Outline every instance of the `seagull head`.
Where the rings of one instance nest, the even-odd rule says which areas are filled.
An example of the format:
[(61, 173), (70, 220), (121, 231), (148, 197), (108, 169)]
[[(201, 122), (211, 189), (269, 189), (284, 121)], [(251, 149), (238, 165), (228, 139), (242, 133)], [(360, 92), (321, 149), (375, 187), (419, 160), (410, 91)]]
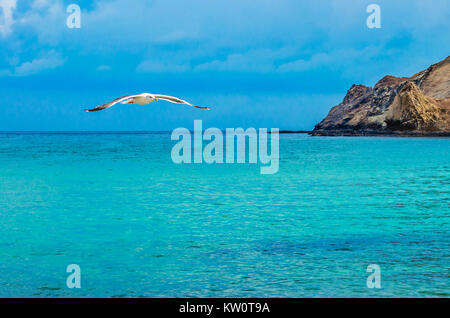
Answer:
[(144, 98), (151, 100), (151, 102), (159, 100), (152, 94), (146, 93), (142, 94), (146, 97)]

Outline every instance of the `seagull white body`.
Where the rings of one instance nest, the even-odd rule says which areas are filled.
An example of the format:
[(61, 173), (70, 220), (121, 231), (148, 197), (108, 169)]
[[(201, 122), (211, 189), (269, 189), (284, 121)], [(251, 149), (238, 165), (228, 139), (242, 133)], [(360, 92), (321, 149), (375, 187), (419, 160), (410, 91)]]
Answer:
[(135, 97), (133, 97), (125, 101), (120, 102), (123, 104), (128, 103), (133, 104), (146, 105), (152, 102), (158, 100), (153, 96), (152, 96), (149, 94), (142, 94), (142, 95)]
[(131, 95), (127, 95), (117, 98), (112, 101), (105, 104), (100, 105), (94, 108), (85, 110), (86, 112), (90, 112), (99, 111), (113, 106), (118, 103), (125, 104), (134, 104), (145, 105), (149, 104), (154, 101), (158, 101), (159, 99), (167, 101), (178, 104), (184, 104), (201, 109), (205, 109), (209, 110), (209, 107), (203, 107), (194, 105), (184, 100), (172, 96), (146, 93)]

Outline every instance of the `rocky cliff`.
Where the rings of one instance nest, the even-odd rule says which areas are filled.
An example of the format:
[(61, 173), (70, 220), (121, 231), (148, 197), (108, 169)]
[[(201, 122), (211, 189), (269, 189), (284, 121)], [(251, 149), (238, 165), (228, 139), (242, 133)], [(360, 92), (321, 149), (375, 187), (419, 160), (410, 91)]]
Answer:
[(311, 135), (407, 135), (432, 136), (437, 135), (450, 136), (450, 56), (444, 60), (408, 78), (402, 77), (386, 76), (377, 83), (373, 88), (362, 85), (353, 85), (347, 93), (342, 103), (332, 108), (326, 118), (316, 125)]

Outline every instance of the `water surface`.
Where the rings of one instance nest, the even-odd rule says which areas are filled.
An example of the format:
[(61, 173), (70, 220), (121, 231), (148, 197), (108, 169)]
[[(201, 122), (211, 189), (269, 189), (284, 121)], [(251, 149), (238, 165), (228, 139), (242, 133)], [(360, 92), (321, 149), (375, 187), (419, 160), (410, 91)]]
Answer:
[[(280, 171), (274, 175), (261, 175), (259, 166), (254, 164), (203, 164), (177, 165), (171, 162), (170, 151), (174, 143), (168, 134), (0, 134), (0, 297), (411, 297), (449, 297), (450, 238), (449, 234), (450, 206), (450, 140), (437, 138), (390, 138), (310, 137), (306, 135), (280, 135)], [(79, 264), (82, 272), (82, 289), (68, 289), (66, 285), (68, 264)], [(369, 264), (378, 264), (381, 268), (382, 289), (368, 289), (366, 268)]]

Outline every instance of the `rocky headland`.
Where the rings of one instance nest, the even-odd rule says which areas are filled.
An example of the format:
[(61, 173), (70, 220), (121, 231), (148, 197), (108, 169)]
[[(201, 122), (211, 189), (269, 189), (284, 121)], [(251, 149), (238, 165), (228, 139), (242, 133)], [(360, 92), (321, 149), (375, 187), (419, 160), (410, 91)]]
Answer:
[(410, 77), (396, 77), (388, 75), (381, 79), (373, 88), (362, 85), (353, 85), (349, 90), (342, 103), (332, 108), (329, 113), (314, 129), (310, 134), (318, 136), (335, 136), (352, 135), (356, 136), (375, 135), (424, 136), (450, 136), (450, 56), (444, 60)]

